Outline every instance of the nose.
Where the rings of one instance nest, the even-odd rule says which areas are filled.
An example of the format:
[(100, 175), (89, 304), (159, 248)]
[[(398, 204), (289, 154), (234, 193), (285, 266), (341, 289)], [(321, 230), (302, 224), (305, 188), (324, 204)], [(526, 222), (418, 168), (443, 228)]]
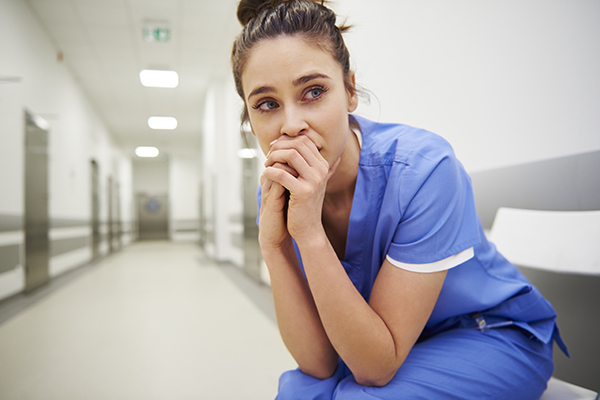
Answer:
[(281, 135), (295, 136), (308, 132), (308, 124), (304, 116), (301, 111), (296, 107), (287, 107), (284, 114), (284, 120), (281, 127), (280, 131)]

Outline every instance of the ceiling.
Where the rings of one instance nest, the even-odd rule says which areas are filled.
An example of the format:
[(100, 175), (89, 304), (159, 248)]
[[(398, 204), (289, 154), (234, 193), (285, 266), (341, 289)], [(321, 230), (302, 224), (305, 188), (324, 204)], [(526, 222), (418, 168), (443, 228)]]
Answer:
[[(131, 153), (137, 145), (154, 145), (166, 151), (187, 148), (197, 148), (201, 132), (203, 99), (207, 87), (212, 81), (231, 79), (229, 61), (230, 50), (234, 39), (241, 29), (235, 15), (238, 0), (27, 0), (57, 48), (57, 57), (62, 58), (112, 133), (117, 143)], [(143, 69), (175, 70), (179, 75), (179, 87), (171, 89), (142, 87), (138, 73)], [(146, 42), (143, 38), (143, 29), (145, 21), (159, 21), (168, 23), (171, 36), (168, 42)], [(152, 116), (171, 116), (177, 118), (179, 124), (175, 130), (151, 130), (146, 121)]]

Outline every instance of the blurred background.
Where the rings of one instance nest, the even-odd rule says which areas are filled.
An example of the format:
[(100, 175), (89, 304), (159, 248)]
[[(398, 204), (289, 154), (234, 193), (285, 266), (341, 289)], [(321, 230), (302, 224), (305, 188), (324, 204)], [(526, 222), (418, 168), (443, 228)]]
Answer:
[[(229, 61), (232, 42), (241, 29), (235, 16), (236, 0), (0, 0), (0, 299), (9, 299), (122, 250), (133, 243), (151, 240), (193, 244), (207, 260), (236, 267), (257, 284), (269, 286), (256, 241), (256, 189), (262, 161), (254, 142), (242, 140), (239, 119), (242, 103), (234, 90)], [(599, 209), (600, 123), (600, 2), (596, 0), (445, 1), (441, 0), (338, 0), (329, 4), (353, 29), (345, 35), (358, 85), (370, 92), (370, 101), (362, 101), (356, 113), (381, 122), (399, 122), (428, 129), (448, 139), (473, 179), (480, 217), (488, 230), (498, 206), (512, 204), (537, 208), (578, 210)]]

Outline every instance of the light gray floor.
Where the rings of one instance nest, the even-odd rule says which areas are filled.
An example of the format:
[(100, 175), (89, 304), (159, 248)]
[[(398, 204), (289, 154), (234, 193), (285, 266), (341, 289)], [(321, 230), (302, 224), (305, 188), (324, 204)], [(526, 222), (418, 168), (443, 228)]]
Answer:
[(141, 242), (132, 245), (92, 266), (60, 286), (25, 306), (19, 306), (16, 302), (6, 303), (11, 311), (0, 325), (0, 399), (42, 399), (46, 400), (119, 399), (206, 399), (210, 400), (271, 399), (275, 397), (278, 378), (282, 371), (296, 366), (283, 345), (272, 316), (272, 305), (268, 300), (268, 290), (255, 284), (230, 266), (220, 266), (206, 260), (196, 245), (161, 242)]

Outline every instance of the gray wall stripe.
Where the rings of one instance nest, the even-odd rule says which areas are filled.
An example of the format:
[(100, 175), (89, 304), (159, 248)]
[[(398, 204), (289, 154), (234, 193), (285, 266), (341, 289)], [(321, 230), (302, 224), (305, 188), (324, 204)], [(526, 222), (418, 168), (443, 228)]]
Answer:
[(22, 245), (14, 244), (16, 245), (0, 246), (0, 273), (9, 271), (13, 269), (20, 264), (20, 246)]
[(199, 232), (199, 220), (195, 219), (190, 219), (188, 220), (173, 220), (171, 223), (171, 228), (173, 232), (180, 233)]
[(51, 241), (50, 246), (50, 255), (55, 256), (72, 251), (91, 246), (91, 238), (86, 236), (87, 237), (81, 237), (62, 239), (55, 240)]
[(195, 219), (188, 219), (184, 220), (173, 220), (171, 221), (172, 225), (179, 227), (186, 228), (197, 228), (199, 224), (199, 220)]
[(79, 227), (86, 226), (86, 227), (91, 225), (91, 222), (88, 220), (75, 219), (59, 218), (50, 218), (50, 227), (53, 228)]
[(13, 231), (19, 231), (23, 229), (23, 217), (20, 215), (0, 214), (0, 232)]
[(507, 207), (542, 210), (573, 211), (600, 210), (600, 150), (571, 156), (491, 170), (471, 173), (477, 210), (485, 229), (490, 229), (498, 207)]

